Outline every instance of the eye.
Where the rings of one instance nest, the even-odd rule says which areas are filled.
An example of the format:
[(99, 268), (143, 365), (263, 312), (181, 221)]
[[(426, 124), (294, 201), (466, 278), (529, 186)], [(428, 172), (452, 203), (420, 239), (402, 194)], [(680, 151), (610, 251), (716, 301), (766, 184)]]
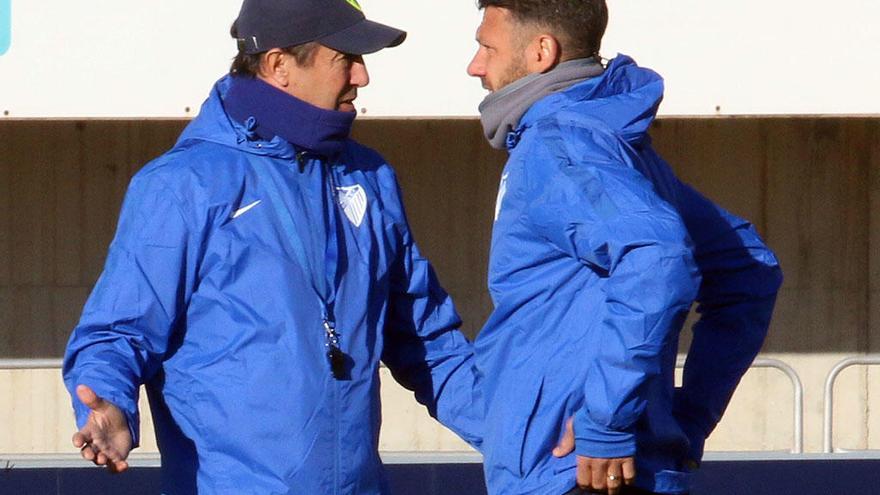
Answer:
[(362, 58), (360, 55), (348, 54), (343, 54), (340, 60), (344, 67), (349, 68), (357, 61)]
[(333, 57), (333, 62), (346, 66), (350, 65), (351, 61), (352, 55), (340, 52), (339, 52)]

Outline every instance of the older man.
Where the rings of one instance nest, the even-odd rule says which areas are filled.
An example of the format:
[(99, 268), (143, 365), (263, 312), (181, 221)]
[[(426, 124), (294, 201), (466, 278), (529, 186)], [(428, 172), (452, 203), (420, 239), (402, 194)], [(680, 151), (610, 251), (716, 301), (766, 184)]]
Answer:
[(145, 384), (162, 456), (163, 494), (376, 494), (388, 492), (377, 450), (380, 415), (378, 370), (380, 358), (432, 413), (470, 442), (479, 442), (470, 404), (473, 385), (471, 344), (456, 330), (460, 322), (453, 305), (415, 245), (404, 212), (394, 172), (377, 153), (349, 139), (357, 90), (370, 82), (362, 55), (402, 43), (405, 32), (366, 20), (356, 0), (245, 0), (232, 30), (240, 48), (229, 75), (219, 80), (200, 112), (171, 150), (146, 166), (132, 179), (104, 270), (71, 337), (65, 358), (64, 377), (73, 397), (79, 428), (72, 441), (85, 458), (118, 472), (127, 468), (126, 457), (138, 440), (138, 389)]
[[(604, 65), (598, 54), (608, 17), (604, 0), (479, 0), (484, 16), (477, 33), (478, 50), (467, 71), (492, 92), (480, 107), (485, 134), (493, 146), (510, 152), (501, 179), (491, 248), (489, 286), (496, 308), (475, 342), (481, 394), (485, 402), (485, 472), (490, 494), (556, 494), (593, 490), (610, 493), (687, 493), (691, 472), (701, 458), (704, 441), (719, 420), (738, 381), (762, 346), (782, 276), (775, 258), (749, 223), (724, 211), (681, 182), (652, 148), (647, 132), (664, 93), (662, 78), (622, 55)], [(676, 391), (673, 381), (679, 331), (695, 298), (701, 312), (684, 371), (684, 385)]]

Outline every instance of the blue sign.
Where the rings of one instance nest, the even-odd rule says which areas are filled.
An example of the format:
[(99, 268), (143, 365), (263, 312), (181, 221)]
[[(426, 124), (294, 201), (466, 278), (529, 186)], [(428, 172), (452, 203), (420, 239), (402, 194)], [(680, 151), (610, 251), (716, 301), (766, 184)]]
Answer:
[(3, 55), (9, 49), (11, 38), (11, 0), (0, 0), (0, 55)]

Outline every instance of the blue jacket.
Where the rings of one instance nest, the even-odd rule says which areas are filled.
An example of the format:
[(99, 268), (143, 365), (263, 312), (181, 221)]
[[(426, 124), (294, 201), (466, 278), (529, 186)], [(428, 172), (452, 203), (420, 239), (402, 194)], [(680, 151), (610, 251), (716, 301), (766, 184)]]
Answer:
[[(388, 493), (377, 448), (380, 423), (379, 378), (380, 359), (434, 416), (472, 443), (480, 441), (472, 414), (472, 346), (456, 329), (461, 323), (452, 303), (413, 241), (393, 169), (376, 153), (350, 140), (338, 160), (327, 162), (316, 156), (304, 155), (279, 137), (267, 142), (229, 118), (222, 103), (230, 79), (220, 80), (198, 116), (187, 128), (174, 148), (142, 169), (131, 182), (103, 272), (72, 335), (65, 358), (64, 377), (69, 390), (83, 383), (124, 410), (135, 439), (139, 428), (137, 402), (139, 385), (146, 385), (162, 457), (163, 494), (373, 494)], [(335, 318), (349, 375), (340, 380), (331, 375), (319, 299), (311, 287), (316, 276), (298, 258), (293, 243), (300, 243), (305, 260), (325, 277), (325, 265), (338, 268), (330, 274), (335, 290)], [(74, 398), (78, 425), (84, 424), (89, 411)], [(325, 264), (325, 257), (336, 250), (338, 263)], [(277, 204), (268, 183), (276, 183)]]
[[(662, 78), (621, 55), (610, 63), (604, 74), (543, 98), (528, 110), (517, 129), (508, 136), (509, 159), (503, 171), (491, 249), (488, 286), (496, 308), (475, 342), (479, 380), (486, 417), (483, 448), (487, 481), (491, 494), (561, 494), (574, 486), (575, 455), (559, 459), (550, 456), (570, 416), (575, 418), (576, 454), (604, 458), (636, 456), (638, 487), (662, 493), (680, 493), (689, 489), (688, 459), (699, 460), (705, 438), (717, 423), (738, 381), (762, 346), (781, 278), (776, 259), (748, 222), (730, 215), (681, 182), (652, 148), (647, 132), (663, 95)], [(674, 374), (679, 332), (694, 300), (701, 313), (679, 391), (674, 390)]]

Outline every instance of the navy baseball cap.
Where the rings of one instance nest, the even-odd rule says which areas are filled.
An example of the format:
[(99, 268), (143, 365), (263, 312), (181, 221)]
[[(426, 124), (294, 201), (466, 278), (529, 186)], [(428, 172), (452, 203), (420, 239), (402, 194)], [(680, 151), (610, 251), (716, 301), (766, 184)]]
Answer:
[(344, 53), (359, 55), (371, 53), (401, 44), (406, 37), (406, 32), (382, 24), (367, 20), (357, 0), (244, 0), (233, 30), (237, 35), (240, 51), (249, 54), (261, 53), (273, 48), (285, 48), (311, 42), (315, 42)]

